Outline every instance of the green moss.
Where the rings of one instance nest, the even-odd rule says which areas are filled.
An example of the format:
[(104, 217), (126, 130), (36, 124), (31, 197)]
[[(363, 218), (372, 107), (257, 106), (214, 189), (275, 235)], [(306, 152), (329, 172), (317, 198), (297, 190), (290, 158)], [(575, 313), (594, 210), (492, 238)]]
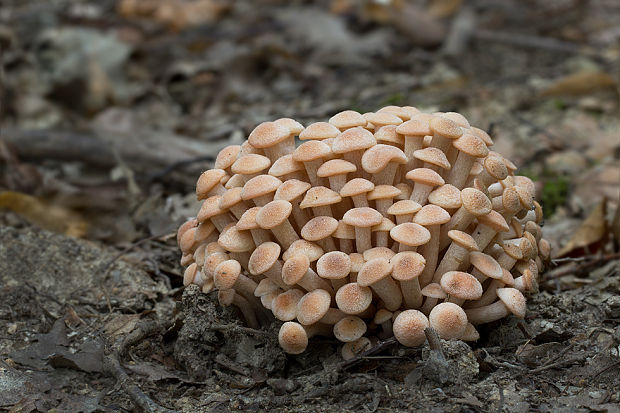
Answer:
[(565, 175), (553, 173), (545, 169), (538, 173), (530, 169), (521, 170), (520, 174), (530, 177), (533, 181), (542, 183), (543, 185), (541, 196), (541, 204), (543, 208), (544, 217), (547, 218), (553, 215), (559, 206), (560, 207), (565, 206), (568, 198), (570, 183), (570, 177)]
[(395, 105), (399, 106), (404, 104), (405, 100), (405, 96), (401, 93), (397, 93), (392, 95), (385, 97), (383, 101), (381, 102), (381, 106)]

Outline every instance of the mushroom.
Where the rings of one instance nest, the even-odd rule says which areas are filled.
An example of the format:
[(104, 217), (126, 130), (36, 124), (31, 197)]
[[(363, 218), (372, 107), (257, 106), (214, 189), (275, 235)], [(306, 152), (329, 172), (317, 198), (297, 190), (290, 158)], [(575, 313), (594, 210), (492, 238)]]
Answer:
[(354, 178), (346, 183), (339, 192), (341, 197), (344, 198), (350, 197), (352, 200), (356, 208), (364, 207), (368, 207), (369, 205), (367, 197), (367, 194), (373, 190), (375, 186), (372, 182), (362, 178)]
[(357, 340), (363, 336), (367, 330), (367, 326), (365, 322), (360, 318), (356, 316), (346, 316), (336, 323), (334, 324), (333, 331), (334, 335), (339, 341), (344, 342), (352, 342)]
[(371, 132), (361, 127), (355, 127), (346, 130), (337, 136), (334, 140), (332, 146), (332, 150), (334, 154), (341, 155), (348, 161), (352, 163), (356, 166), (356, 176), (367, 178), (370, 176), (363, 173), (362, 164), (362, 157), (365, 151), (376, 144), (376, 140)]
[(357, 283), (363, 287), (370, 287), (384, 302), (386, 309), (393, 311), (398, 309), (402, 302), (402, 297), (399, 286), (396, 283), (390, 276), (392, 269), (392, 265), (386, 258), (375, 258), (365, 263), (359, 272), (357, 278)]
[(466, 330), (468, 322), (468, 316), (464, 310), (459, 306), (453, 303), (447, 302), (443, 302), (433, 307), (428, 317), (430, 326), (436, 331), (439, 337), (447, 340), (452, 339), (458, 339), (462, 337)]
[(420, 211), (413, 218), (414, 223), (425, 227), (430, 232), (430, 239), (422, 248), (422, 254), (426, 261), (425, 269), (419, 277), (421, 285), (426, 285), (431, 282), (438, 260), (440, 240), (440, 225), (447, 223), (451, 216), (442, 208), (435, 205), (429, 204), (422, 207)]
[(281, 275), (285, 284), (292, 286), (296, 284), (308, 291), (312, 291), (316, 289), (322, 289), (327, 291), (331, 294), (333, 293), (331, 285), (320, 277), (318, 275), (310, 266), (310, 261), (307, 255), (301, 253), (291, 257), (284, 262)]
[(282, 183), (280, 179), (270, 175), (259, 175), (252, 178), (244, 184), (241, 196), (244, 201), (253, 201), (256, 206), (263, 206), (272, 201), (275, 192)]
[(421, 162), (414, 157), (414, 152), (423, 148), (423, 144), (424, 136), (431, 134), (430, 121), (433, 115), (420, 113), (413, 116), (407, 121), (403, 123), (396, 128), (397, 133), (404, 136), (404, 153), (407, 158), (407, 162), (405, 166), (405, 171), (411, 171), (421, 166)]
[(358, 252), (362, 252), (372, 247), (371, 238), (371, 227), (380, 223), (381, 223), (383, 216), (377, 211), (368, 207), (361, 207), (352, 209), (346, 212), (343, 217), (343, 222), (353, 227), (354, 227), (356, 236), (356, 248)]
[(434, 187), (442, 185), (446, 182), (443, 179), (438, 173), (431, 169), (425, 168), (417, 168), (410, 171), (405, 175), (407, 179), (414, 181), (413, 190), (409, 199), (416, 202), (421, 205), (425, 205), (428, 195), (430, 194)]
[(290, 202), (292, 206), (292, 215), (294, 219), (296, 229), (299, 230), (304, 226), (309, 219), (308, 215), (305, 210), (301, 209), (299, 206), (303, 196), (311, 186), (309, 183), (295, 179), (291, 179), (284, 182), (279, 186), (274, 195), (274, 200), (284, 200)]
[(240, 155), (241, 149), (241, 145), (230, 145), (222, 149), (221, 149), (216, 157), (214, 164), (214, 168), (223, 170), (229, 175), (233, 174), (230, 168)]
[(467, 309), (465, 313), (469, 322), (474, 325), (488, 323), (505, 317), (511, 313), (520, 318), (524, 318), (526, 310), (526, 302), (525, 298), (521, 292), (514, 288), (500, 288), (496, 290), (499, 300), (489, 305), (477, 308)]
[(337, 290), (348, 282), (347, 278), (351, 270), (351, 260), (348, 254), (338, 251), (332, 251), (321, 256), (317, 262), (316, 267), (318, 275), (323, 279), (330, 280), (335, 290)]
[(275, 237), (283, 248), (288, 249), (293, 242), (300, 239), (289, 220), (292, 210), (292, 204), (284, 200), (275, 200), (270, 202), (261, 208), (256, 215), (256, 222), (262, 229), (271, 230)]
[(246, 182), (255, 177), (264, 173), (271, 164), (271, 160), (263, 155), (257, 154), (248, 154), (239, 157), (232, 165), (231, 168), (232, 173), (241, 175), (244, 181)]
[(248, 141), (251, 146), (255, 148), (262, 149), (267, 157), (273, 162), (277, 159), (285, 155), (292, 153), (295, 147), (294, 138), (289, 127), (277, 122), (263, 122), (252, 131), (248, 137)]
[(338, 220), (328, 216), (319, 216), (313, 218), (307, 222), (301, 230), (301, 235), (305, 240), (317, 243), (324, 251), (334, 251), (337, 249), (332, 235), (338, 228)]
[(340, 202), (342, 198), (338, 193), (328, 188), (321, 186), (313, 187), (308, 190), (304, 198), (299, 205), (301, 209), (307, 208), (311, 208), (315, 216), (326, 216), (333, 217), (333, 214), (331, 206)]
[(295, 149), (293, 153), (293, 160), (304, 164), (310, 183), (314, 186), (319, 186), (323, 185), (323, 180), (317, 174), (318, 169), (322, 164), (324, 158), (328, 157), (331, 153), (331, 148), (326, 144), (317, 140), (308, 140)]
[(422, 304), (422, 296), (419, 283), (418, 278), (424, 269), (426, 262), (423, 256), (415, 252), (409, 251), (400, 252), (392, 257), (390, 261), (393, 265), (392, 272), (392, 278), (400, 282), (400, 286), (406, 308), (419, 308)]
[(371, 180), (376, 185), (392, 185), (399, 165), (405, 164), (407, 159), (403, 151), (396, 147), (390, 145), (376, 144), (365, 151), (362, 157), (361, 162), (363, 169), (372, 176)]
[(392, 327), (396, 340), (403, 345), (409, 347), (414, 347), (422, 345), (426, 340), (425, 331), (430, 325), (428, 318), (421, 312), (413, 309), (409, 309), (400, 313), (395, 319)]

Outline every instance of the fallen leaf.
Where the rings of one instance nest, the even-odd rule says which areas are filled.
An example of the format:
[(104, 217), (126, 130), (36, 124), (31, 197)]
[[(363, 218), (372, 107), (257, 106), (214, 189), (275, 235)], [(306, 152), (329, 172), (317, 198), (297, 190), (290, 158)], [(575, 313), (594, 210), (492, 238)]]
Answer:
[(117, 12), (124, 17), (147, 17), (166, 25), (173, 30), (178, 30), (208, 22), (213, 21), (224, 13), (229, 10), (230, 6), (227, 2), (212, 0), (195, 0), (191, 1), (177, 0), (120, 0), (117, 6)]
[(451, 16), (455, 14), (460, 8), (462, 4), (462, 0), (433, 0), (430, 4), (428, 8), (428, 12), (433, 16), (439, 18), (446, 18)]
[(104, 328), (104, 332), (107, 336), (112, 337), (120, 335), (124, 335), (128, 334), (133, 331), (136, 325), (140, 318), (140, 315), (136, 314), (131, 314), (127, 315), (116, 315), (109, 321), (105, 324)]
[(606, 220), (607, 201), (605, 199), (595, 207), (586, 219), (576, 231), (568, 242), (561, 250), (558, 254), (558, 258), (568, 256), (582, 256), (585, 252), (592, 253), (597, 251), (608, 232), (608, 228)]
[(580, 96), (587, 95), (600, 90), (618, 87), (614, 78), (608, 74), (600, 71), (591, 70), (587, 70), (565, 76), (555, 81), (546, 89), (542, 93), (543, 96)]

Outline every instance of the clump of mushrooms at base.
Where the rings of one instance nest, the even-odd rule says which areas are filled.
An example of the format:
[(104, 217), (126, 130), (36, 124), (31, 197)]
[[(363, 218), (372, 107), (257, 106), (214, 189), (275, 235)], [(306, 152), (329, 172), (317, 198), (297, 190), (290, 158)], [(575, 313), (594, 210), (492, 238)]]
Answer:
[(204, 293), (216, 292), (221, 306), (237, 306), (249, 327), (258, 328), (276, 319), (283, 322), (279, 332), (279, 343), (288, 354), (301, 354), (307, 347), (309, 338), (316, 335), (332, 336), (344, 343), (342, 354), (347, 359), (366, 347), (373, 339), (394, 336), (403, 346), (419, 346), (425, 342), (424, 330), (430, 326), (444, 339), (478, 340), (477, 326), (509, 316), (525, 317), (527, 294), (537, 290), (537, 278), (549, 259), (550, 247), (541, 232), (542, 208), (534, 199), (535, 187), (529, 178), (515, 175), (516, 165), (491, 149), (493, 141), (485, 131), (470, 125), (463, 115), (452, 112), (423, 113), (414, 107), (387, 106), (371, 114), (346, 110), (325, 121), (303, 126), (293, 119), (285, 118), (259, 124), (242, 145), (232, 145), (220, 150), (213, 168), (200, 175), (195, 192), (202, 205), (195, 218), (188, 219), (178, 230), (185, 284), (198, 284)]

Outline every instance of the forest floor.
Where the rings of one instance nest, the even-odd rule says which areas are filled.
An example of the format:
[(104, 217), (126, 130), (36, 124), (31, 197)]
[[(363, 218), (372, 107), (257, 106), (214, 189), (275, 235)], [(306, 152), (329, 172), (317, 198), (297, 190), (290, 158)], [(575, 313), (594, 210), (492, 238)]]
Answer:
[[(342, 0), (301, 1), (147, 0), (140, 4), (127, 0), (4, 0), (0, 9), (0, 49), (2, 53), (2, 113), (0, 136), (0, 408), (15, 412), (159, 411), (159, 406), (176, 411), (332, 411), (618, 412), (620, 400), (620, 79), (620, 4), (614, 0), (448, 1), (394, 1), (391, 7), (382, 2)], [(525, 320), (510, 318), (485, 326), (476, 344), (442, 340), (444, 359), (426, 347), (409, 349), (388, 340), (363, 357), (344, 363), (336, 340), (313, 340), (302, 356), (288, 356), (277, 346), (278, 323), (259, 331), (245, 328), (236, 313), (194, 287), (184, 288), (174, 230), (198, 209), (193, 187), (200, 172), (210, 167), (219, 148), (241, 141), (261, 121), (287, 116), (306, 124), (350, 108), (364, 113), (390, 104), (415, 106), (424, 110), (458, 111), (492, 135), (496, 149), (520, 167), (519, 172), (536, 179), (545, 214), (544, 236), (554, 247), (553, 267), (540, 280), (540, 292), (529, 297)]]

